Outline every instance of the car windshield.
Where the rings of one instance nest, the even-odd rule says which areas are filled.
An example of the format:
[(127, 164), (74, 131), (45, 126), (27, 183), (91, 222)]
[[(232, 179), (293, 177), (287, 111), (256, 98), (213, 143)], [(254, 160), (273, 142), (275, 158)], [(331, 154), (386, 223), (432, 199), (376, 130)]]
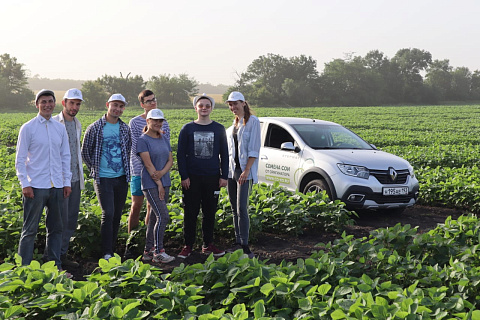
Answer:
[(373, 147), (349, 130), (342, 126), (338, 125), (326, 125), (318, 123), (312, 123), (308, 124), (293, 124), (292, 126), (307, 145), (314, 149), (373, 149)]

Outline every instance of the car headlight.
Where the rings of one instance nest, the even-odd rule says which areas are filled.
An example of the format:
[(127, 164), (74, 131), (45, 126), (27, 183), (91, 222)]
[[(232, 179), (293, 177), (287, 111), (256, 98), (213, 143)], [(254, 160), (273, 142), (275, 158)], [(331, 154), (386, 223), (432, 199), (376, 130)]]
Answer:
[(414, 170), (412, 166), (410, 164), (408, 168), (408, 169), (411, 177), (414, 178), (415, 178)]
[(351, 176), (360, 177), (358, 178), (368, 179), (369, 177), (369, 171), (366, 167), (360, 166), (351, 165), (343, 164), (338, 163), (337, 165), (341, 172), (347, 175)]

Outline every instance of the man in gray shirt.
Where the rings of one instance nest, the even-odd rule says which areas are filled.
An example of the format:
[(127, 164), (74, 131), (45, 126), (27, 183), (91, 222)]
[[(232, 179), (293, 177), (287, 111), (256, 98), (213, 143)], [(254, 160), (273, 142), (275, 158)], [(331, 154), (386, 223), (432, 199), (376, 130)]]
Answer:
[(65, 199), (62, 212), (63, 227), (61, 253), (61, 257), (62, 265), (66, 267), (79, 267), (78, 263), (67, 258), (67, 253), (69, 245), (70, 239), (73, 235), (77, 227), (78, 216), (79, 212), (81, 190), (84, 189), (84, 184), (83, 167), (81, 153), (81, 140), (82, 129), (80, 121), (76, 117), (83, 100), (82, 92), (79, 89), (74, 88), (67, 90), (62, 100), (63, 110), (58, 114), (52, 118), (65, 125), (68, 137), (71, 157), (70, 165), (72, 174), (71, 185), (72, 191), (69, 197)]

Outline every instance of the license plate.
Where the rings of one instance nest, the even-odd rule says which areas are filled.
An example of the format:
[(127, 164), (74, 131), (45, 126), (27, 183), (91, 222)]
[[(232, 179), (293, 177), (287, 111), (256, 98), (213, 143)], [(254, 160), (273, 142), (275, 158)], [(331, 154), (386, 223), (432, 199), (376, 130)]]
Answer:
[(383, 195), (386, 196), (405, 195), (407, 195), (409, 192), (409, 188), (407, 187), (390, 187), (388, 188), (383, 188)]

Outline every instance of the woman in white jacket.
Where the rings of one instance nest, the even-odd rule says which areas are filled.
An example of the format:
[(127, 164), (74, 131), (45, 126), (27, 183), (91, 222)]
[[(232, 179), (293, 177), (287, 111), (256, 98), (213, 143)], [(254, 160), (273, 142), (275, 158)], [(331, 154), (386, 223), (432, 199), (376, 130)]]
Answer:
[(227, 129), (227, 137), (229, 153), (229, 171), (227, 188), (230, 202), (232, 207), (235, 233), (235, 245), (227, 251), (231, 252), (240, 249), (251, 258), (255, 257), (249, 248), (248, 243), (250, 224), (248, 210), (248, 206), (249, 196), (252, 184), (258, 182), (258, 159), (260, 148), (260, 124), (258, 118), (253, 115), (242, 93), (235, 91), (231, 93), (226, 101), (235, 118), (231, 127)]

